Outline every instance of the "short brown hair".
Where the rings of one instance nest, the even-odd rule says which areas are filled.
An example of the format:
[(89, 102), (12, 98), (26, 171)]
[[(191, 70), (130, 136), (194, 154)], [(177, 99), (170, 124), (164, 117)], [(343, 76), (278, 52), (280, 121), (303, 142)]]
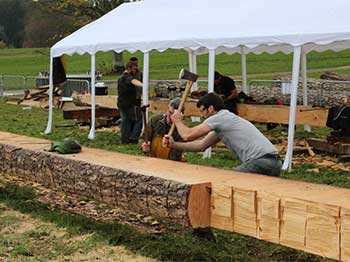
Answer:
[(136, 66), (134, 62), (130, 62), (129, 60), (128, 64), (127, 62), (125, 67), (126, 69), (131, 68), (135, 66)]

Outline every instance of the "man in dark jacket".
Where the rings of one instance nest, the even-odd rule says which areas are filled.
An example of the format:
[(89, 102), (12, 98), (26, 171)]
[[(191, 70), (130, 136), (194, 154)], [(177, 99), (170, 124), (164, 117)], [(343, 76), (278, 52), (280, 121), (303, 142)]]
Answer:
[(215, 72), (214, 77), (214, 89), (215, 93), (222, 97), (223, 101), (224, 99), (225, 108), (231, 112), (237, 114), (238, 93), (235, 84), (234, 80), (229, 77), (221, 75), (219, 72)]
[(137, 98), (137, 88), (142, 88), (142, 83), (135, 76), (135, 71), (138, 67), (132, 62), (128, 62), (126, 65), (126, 69), (123, 73), (118, 80), (118, 99), (117, 103), (118, 107), (121, 117), (121, 144), (133, 143), (137, 143), (142, 129), (142, 116), (140, 108), (140, 103)]
[[(172, 160), (178, 161), (182, 161), (182, 151), (180, 150), (170, 149), (162, 146), (162, 139), (164, 135), (168, 134), (172, 124), (171, 117), (174, 111), (178, 109), (181, 99), (179, 98), (173, 98), (170, 102), (166, 113), (159, 114), (152, 116), (148, 122), (148, 129), (147, 136), (149, 143), (143, 142), (141, 150), (146, 153), (150, 153), (150, 156), (155, 157)], [(176, 141), (183, 141), (175, 128), (173, 135), (173, 139)], [(164, 150), (167, 153), (163, 153)]]

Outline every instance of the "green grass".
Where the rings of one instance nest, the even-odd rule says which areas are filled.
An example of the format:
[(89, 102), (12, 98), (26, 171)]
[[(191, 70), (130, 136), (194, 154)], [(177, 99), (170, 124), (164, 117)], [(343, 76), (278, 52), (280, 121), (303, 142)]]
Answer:
[[(84, 146), (97, 148), (124, 153), (138, 155), (142, 155), (138, 145), (133, 144), (129, 145), (122, 145), (119, 143), (120, 139), (119, 133), (108, 131), (96, 131), (94, 140), (87, 139), (89, 130), (88, 128), (82, 129), (78, 127), (55, 127), (56, 125), (73, 124), (73, 120), (64, 120), (62, 111), (54, 110), (53, 127), (52, 133), (48, 135), (42, 134), (46, 127), (48, 114), (47, 111), (33, 107), (31, 110), (22, 110), (23, 106), (12, 105), (6, 104), (4, 99), (0, 99), (0, 131), (15, 133), (30, 136), (48, 139), (52, 141), (59, 141), (67, 137), (73, 138), (77, 140)], [(282, 172), (282, 178), (299, 180), (323, 184), (333, 185), (343, 187), (350, 187), (350, 176), (349, 172), (343, 171), (335, 171), (331, 169), (321, 168), (319, 173), (306, 171), (312, 168), (307, 165), (294, 165), (292, 172)], [(230, 152), (224, 148), (217, 148), (210, 159), (203, 159), (201, 153), (186, 153), (185, 157), (188, 163), (194, 164), (205, 165), (227, 169), (231, 169), (240, 163), (233, 158)], [(331, 130), (327, 128), (313, 128), (312, 134), (303, 130), (303, 126), (297, 126), (295, 134), (296, 138), (304, 138), (311, 137), (322, 138), (328, 135)], [(279, 126), (267, 132), (266, 125), (258, 124), (257, 126), (264, 134), (275, 139), (286, 139), (288, 131), (286, 127)]]
[[(5, 74), (36, 75), (41, 71), (49, 69), (49, 48), (29, 48), (27, 49), (0, 49), (0, 75)], [(164, 52), (158, 52), (154, 51), (150, 52), (150, 79), (177, 79), (179, 71), (183, 67), (188, 67), (188, 53), (182, 50), (168, 50)], [(282, 53), (277, 53), (272, 55), (264, 53), (259, 55), (251, 54), (247, 55), (247, 66), (248, 74), (282, 72), (291, 71), (292, 67), (292, 54), (286, 55)], [(350, 50), (338, 52), (327, 51), (322, 53), (312, 52), (308, 55), (308, 69), (319, 69), (331, 67), (349, 66)], [(241, 74), (241, 59), (239, 54), (230, 55), (224, 54), (216, 55), (216, 70), (228, 75)], [(68, 73), (85, 73), (90, 71), (90, 56), (86, 54), (80, 55), (67, 56)], [(200, 77), (206, 77), (208, 69), (208, 55), (202, 55), (197, 57), (198, 73)], [(98, 52), (96, 55), (96, 64), (97, 68), (104, 62), (107, 66), (112, 64), (112, 56), (111, 52)], [(133, 54), (125, 52), (124, 57), (126, 62), (131, 56), (135, 56), (139, 57), (141, 68), (143, 63), (143, 55), (140, 51)], [(310, 76), (318, 77), (320, 73), (310, 73)], [(340, 72), (350, 72), (350, 70), (343, 70)], [(109, 80), (115, 77), (110, 75)]]
[[(67, 214), (58, 208), (53, 208), (36, 200), (36, 196), (30, 187), (4, 184), (0, 189), (0, 202), (10, 208), (46, 222), (53, 223), (60, 228), (64, 228), (71, 237), (87, 234), (91, 235), (85, 248), (87, 250), (101, 243), (105, 245), (123, 245), (133, 252), (162, 261), (269, 261), (331, 261), (320, 257), (245, 236), (216, 230), (217, 242), (212, 242), (192, 236), (189, 230), (175, 230), (169, 227), (166, 233), (158, 234), (141, 233), (127, 226), (112, 222), (97, 221), (78, 215)], [(27, 233), (24, 239), (26, 243), (21, 239), (0, 239), (0, 248), (7, 245), (17, 245), (12, 251), (12, 255), (23, 259), (18, 261), (24, 261), (27, 256), (38, 256), (37, 248), (32, 247), (34, 242), (40, 247), (44, 241), (56, 244), (41, 254), (42, 259), (52, 259), (72, 253), (77, 250), (82, 250), (83, 246), (68, 245), (64, 248), (58, 240), (50, 239), (50, 235), (47, 229), (43, 229)]]

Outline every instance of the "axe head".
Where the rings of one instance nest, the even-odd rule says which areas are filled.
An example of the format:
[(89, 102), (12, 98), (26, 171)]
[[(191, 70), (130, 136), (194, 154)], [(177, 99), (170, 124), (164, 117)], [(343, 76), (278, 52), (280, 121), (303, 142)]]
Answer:
[(147, 108), (150, 107), (150, 104), (146, 104), (148, 105), (142, 105), (141, 108), (142, 112), (144, 112), (145, 113)]
[(180, 70), (179, 79), (182, 79), (194, 82), (197, 80), (198, 76), (198, 75), (191, 72), (185, 69)]

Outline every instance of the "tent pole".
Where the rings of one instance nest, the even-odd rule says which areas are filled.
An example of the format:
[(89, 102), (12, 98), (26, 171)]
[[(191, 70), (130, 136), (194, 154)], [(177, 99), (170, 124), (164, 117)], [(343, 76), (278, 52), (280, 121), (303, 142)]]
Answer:
[(287, 170), (291, 171), (292, 160), (293, 152), (293, 144), (295, 128), (295, 122), (296, 110), (297, 98), (298, 80), (299, 76), (300, 60), (301, 52), (301, 48), (301, 46), (294, 47), (293, 63), (292, 80), (291, 92), (290, 109), (289, 119), (288, 140), (288, 146), (286, 155), (282, 168), (283, 170)]
[(241, 46), (241, 59), (242, 75), (242, 88), (244, 93), (248, 93), (247, 86), (247, 78), (246, 61), (246, 56), (244, 48), (244, 46)]
[[(196, 56), (192, 50), (191, 50), (187, 53), (189, 54), (188, 59), (189, 57), (189, 70), (194, 73), (197, 74), (197, 69)], [(191, 121), (194, 122), (200, 122), (200, 117), (195, 117), (191, 116)], [(195, 83), (193, 83), (191, 90), (194, 91), (198, 89), (198, 85), (196, 81)]]
[(53, 110), (53, 58), (51, 54), (50, 57), (50, 66), (49, 83), (49, 113), (47, 126), (45, 131), (44, 134), (48, 134), (51, 133), (52, 129)]
[[(213, 93), (214, 91), (214, 80), (215, 62), (215, 50), (211, 49), (210, 51), (209, 49), (209, 54), (208, 73), (208, 93)], [(206, 149), (203, 155), (203, 158), (210, 158), (212, 149), (211, 147), (210, 147)]]
[[(308, 96), (307, 77), (307, 55), (305, 51), (302, 47), (301, 60), (301, 65), (302, 71), (301, 69), (302, 77), (303, 95), (303, 105), (306, 106), (308, 105)], [(304, 130), (310, 132), (311, 132), (311, 127), (308, 125), (304, 125)]]
[(215, 62), (215, 50), (211, 49), (210, 51), (209, 49), (209, 56), (208, 73), (208, 93), (210, 93), (214, 92), (214, 80)]
[[(145, 52), (144, 54), (143, 63), (143, 84), (142, 91), (143, 101), (143, 105), (148, 105), (149, 101), (149, 52)], [(145, 116), (146, 114), (147, 122), (148, 120), (148, 109), (145, 110), (147, 110)]]
[(95, 103), (96, 105), (95, 96), (95, 54), (92, 54), (91, 57), (91, 98), (91, 126), (90, 131), (88, 137), (88, 139), (93, 140), (95, 136)]

